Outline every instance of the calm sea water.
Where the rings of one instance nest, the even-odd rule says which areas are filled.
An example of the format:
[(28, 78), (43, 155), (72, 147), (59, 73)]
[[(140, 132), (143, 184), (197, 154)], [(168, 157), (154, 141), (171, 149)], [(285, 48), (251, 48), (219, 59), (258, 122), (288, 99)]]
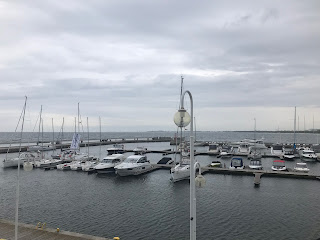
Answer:
[[(49, 227), (112, 238), (117, 235), (122, 239), (189, 239), (189, 181), (174, 183), (170, 182), (169, 170), (159, 170), (136, 177), (121, 177), (114, 175), (99, 176), (94, 174), (90, 175), (82, 172), (64, 171), (35, 169), (30, 172), (21, 171), (19, 221), (36, 225), (39, 221), (46, 222)], [(204, 175), (207, 181), (206, 187), (196, 189), (197, 201), (197, 239), (316, 239), (320, 237), (319, 181), (295, 179), (271, 178), (263, 177), (259, 188), (253, 187), (253, 177), (245, 176), (215, 175), (209, 173)], [(0, 218), (14, 220), (15, 209), (16, 169), (0, 169)], [(203, 140), (232, 140), (237, 141), (250, 136), (227, 133), (223, 139), (222, 133), (208, 133), (198, 137)], [(165, 142), (161, 143), (125, 144), (128, 149), (143, 145), (149, 149), (166, 149), (174, 147)], [(203, 165), (209, 164), (216, 157), (208, 156), (197, 156), (196, 159)], [(320, 174), (320, 163), (309, 164), (313, 173)], [(148, 154), (148, 158), (155, 163), (161, 158), (162, 154)], [(263, 164), (265, 169), (270, 169), (273, 159), (265, 158)], [(114, 137), (129, 138), (131, 133), (114, 133)], [(269, 134), (264, 136), (266, 141), (279, 138), (277, 134)], [(162, 135), (154, 133), (140, 133), (142, 137), (154, 137)], [(99, 146), (90, 148), (91, 154), (100, 155)], [(106, 149), (110, 146), (101, 146), (101, 156), (106, 155)], [(206, 151), (207, 147), (198, 147), (196, 151)], [(289, 167), (293, 167), (296, 161), (287, 163)], [(220, 160), (228, 165), (231, 160)], [(105, 134), (110, 138), (112, 134)], [(131, 137), (140, 137), (135, 134)], [(248, 159), (243, 160), (248, 164)], [(288, 135), (288, 141), (292, 136)]]

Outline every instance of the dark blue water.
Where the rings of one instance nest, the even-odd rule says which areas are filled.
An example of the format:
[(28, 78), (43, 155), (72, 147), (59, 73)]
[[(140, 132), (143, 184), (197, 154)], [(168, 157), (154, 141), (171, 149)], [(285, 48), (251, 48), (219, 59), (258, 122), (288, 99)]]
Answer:
[[(44, 171), (40, 169), (35, 169), (30, 172), (21, 171), (20, 204), (19, 221), (36, 225), (39, 221), (46, 222), (49, 227), (112, 238), (117, 235), (122, 239), (189, 239), (189, 182), (185, 181), (172, 184), (169, 180), (169, 170), (158, 170), (144, 175), (133, 177), (120, 177), (113, 175), (102, 177), (87, 174), (82, 172)], [(197, 239), (316, 239), (320, 237), (319, 181), (295, 179), (271, 178), (263, 177), (259, 188), (253, 187), (253, 177), (206, 174), (207, 183), (205, 187), (196, 190), (197, 200)], [(17, 171), (13, 169), (0, 169), (0, 218), (14, 219), (16, 176)], [(165, 149), (170, 148), (169, 143), (150, 143), (137, 146), (145, 146), (149, 149)], [(206, 156), (197, 156), (196, 159), (203, 165), (209, 164), (216, 157)], [(148, 158), (154, 163), (161, 159), (161, 154), (149, 154)], [(313, 173), (320, 173), (319, 162), (309, 165)], [(270, 168), (273, 159), (265, 158), (262, 163), (265, 169)], [(91, 147), (90, 152), (99, 155), (99, 147)], [(102, 146), (102, 155), (105, 156), (107, 146)], [(198, 151), (207, 151), (205, 147), (196, 149)], [(127, 144), (128, 149), (138, 144)], [(286, 163), (293, 167), (296, 161)], [(228, 165), (230, 160), (221, 160)], [(248, 164), (248, 159), (243, 160)]]

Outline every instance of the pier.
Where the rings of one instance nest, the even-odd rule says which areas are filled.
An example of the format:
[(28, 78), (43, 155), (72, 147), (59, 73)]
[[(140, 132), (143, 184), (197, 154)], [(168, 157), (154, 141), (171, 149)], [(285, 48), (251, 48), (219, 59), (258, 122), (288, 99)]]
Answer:
[[(61, 230), (59, 228), (55, 229), (47, 228), (42, 225), (44, 224), (33, 225), (29, 224), (19, 223), (18, 228), (18, 239), (25, 240), (33, 240), (37, 239), (42, 240), (46, 239), (55, 240), (112, 240), (107, 238), (88, 235)], [(0, 239), (13, 240), (15, 236), (15, 226), (14, 222), (9, 221), (0, 219)], [(113, 239), (118, 239), (117, 237)]]

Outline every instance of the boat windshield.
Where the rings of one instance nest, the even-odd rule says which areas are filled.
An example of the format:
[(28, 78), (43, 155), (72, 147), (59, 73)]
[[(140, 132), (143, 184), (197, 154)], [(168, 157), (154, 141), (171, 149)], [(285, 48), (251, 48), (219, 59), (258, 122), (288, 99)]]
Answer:
[(237, 167), (242, 166), (242, 160), (240, 159), (232, 159), (232, 165), (233, 167)]
[(261, 161), (259, 160), (251, 160), (250, 165), (259, 166), (261, 165)]
[(137, 161), (137, 159), (136, 158), (132, 158), (128, 157), (127, 160), (126, 158), (124, 162), (129, 163), (136, 163)]
[(273, 145), (273, 150), (282, 150), (282, 145), (275, 145), (274, 147)]
[(209, 150), (216, 150), (217, 149), (217, 145), (209, 145)]
[(118, 159), (104, 159), (103, 158), (102, 163), (113, 163), (119, 161)]

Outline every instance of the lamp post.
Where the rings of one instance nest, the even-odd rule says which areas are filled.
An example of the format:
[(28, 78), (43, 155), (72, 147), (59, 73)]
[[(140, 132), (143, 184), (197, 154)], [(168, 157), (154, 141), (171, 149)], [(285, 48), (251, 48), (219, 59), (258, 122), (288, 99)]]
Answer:
[[(196, 238), (196, 208), (195, 185), (195, 175), (194, 152), (194, 145), (193, 122), (193, 100), (192, 95), (190, 91), (187, 90), (182, 93), (180, 101), (180, 108), (176, 114), (175, 113), (174, 120), (175, 124), (179, 127), (184, 127), (188, 125), (191, 121), (190, 130), (190, 240), (195, 240)], [(191, 116), (188, 114), (184, 108), (184, 97), (187, 92), (189, 96), (191, 104)]]

